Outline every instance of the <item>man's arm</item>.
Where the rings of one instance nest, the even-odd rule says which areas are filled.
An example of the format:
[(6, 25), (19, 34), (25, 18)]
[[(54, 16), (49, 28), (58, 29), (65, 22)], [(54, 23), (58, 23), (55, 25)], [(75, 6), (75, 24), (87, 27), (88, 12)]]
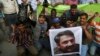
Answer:
[(91, 41), (93, 39), (92, 36), (92, 35), (87, 28), (86, 24), (85, 26), (82, 26), (83, 30), (84, 31), (86, 36), (89, 41)]
[(9, 41), (14, 44), (17, 40), (16, 41), (16, 36), (19, 36), (15, 34), (18, 32), (16, 32), (16, 28), (15, 25), (11, 25), (13, 31), (12, 32), (9, 38)]
[(17, 0), (14, 0), (15, 5), (17, 14), (18, 14), (19, 10), (18, 4)]
[(98, 12), (95, 12), (93, 16), (89, 18), (91, 19), (88, 20), (88, 23), (91, 23), (96, 16), (97, 14), (98, 16)]

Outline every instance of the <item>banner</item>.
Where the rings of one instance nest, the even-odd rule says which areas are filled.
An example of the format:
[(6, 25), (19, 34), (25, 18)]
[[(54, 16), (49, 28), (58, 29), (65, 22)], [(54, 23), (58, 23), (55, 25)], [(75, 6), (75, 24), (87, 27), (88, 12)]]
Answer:
[(81, 55), (81, 51), (82, 41), (82, 28), (80, 27), (71, 27), (73, 28), (69, 28), (57, 29), (50, 29), (49, 32), (50, 40), (51, 48), (52, 56), (56, 56), (69, 55)]

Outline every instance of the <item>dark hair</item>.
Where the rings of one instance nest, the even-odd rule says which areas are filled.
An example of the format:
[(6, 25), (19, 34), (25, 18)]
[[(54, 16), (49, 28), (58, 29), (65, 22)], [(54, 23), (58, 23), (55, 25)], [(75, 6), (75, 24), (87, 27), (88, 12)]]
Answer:
[(86, 16), (86, 18), (88, 18), (88, 14), (86, 13), (82, 13), (81, 12), (80, 17), (82, 16)]
[(69, 17), (65, 20), (68, 21), (75, 21), (73, 19), (75, 18)]
[(17, 26), (19, 26), (21, 24), (25, 25), (25, 22), (19, 21), (14, 24)]
[(95, 12), (95, 14), (100, 14), (97, 12)]
[(51, 12), (55, 11), (56, 13), (56, 9), (52, 9)]
[(45, 15), (39, 15), (39, 18), (46, 18)]
[(65, 35), (72, 36), (74, 38), (75, 38), (74, 35), (74, 33), (72, 31), (68, 30), (60, 32), (55, 36), (55, 38), (54, 39), (57, 44), (59, 44), (61, 36)]
[(50, 6), (49, 5), (48, 1), (46, 0), (43, 1), (43, 6), (46, 7)]
[(76, 9), (77, 7), (77, 5), (73, 4), (69, 7), (72, 9)]

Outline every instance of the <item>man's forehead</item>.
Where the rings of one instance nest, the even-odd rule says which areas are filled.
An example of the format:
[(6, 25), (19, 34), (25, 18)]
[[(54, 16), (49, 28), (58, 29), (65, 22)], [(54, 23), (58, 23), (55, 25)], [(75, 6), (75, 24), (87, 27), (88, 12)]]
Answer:
[(75, 38), (69, 35), (64, 35), (60, 37), (60, 41), (65, 41), (70, 40)]
[(87, 19), (85, 15), (79, 17), (82, 19)]

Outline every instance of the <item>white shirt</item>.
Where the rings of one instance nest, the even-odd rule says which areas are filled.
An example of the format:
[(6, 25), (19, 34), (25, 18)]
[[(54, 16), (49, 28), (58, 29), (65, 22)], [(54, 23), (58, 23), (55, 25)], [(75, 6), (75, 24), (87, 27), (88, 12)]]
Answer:
[(32, 8), (34, 11), (37, 10), (37, 1), (35, 0), (29, 0), (30, 4), (31, 4)]
[(23, 2), (21, 0), (17, 0), (18, 4), (21, 4)]
[(4, 6), (4, 10), (3, 10), (5, 14), (10, 14), (19, 12), (18, 11), (18, 6), (16, 0), (1, 0), (1, 2), (2, 2)]

